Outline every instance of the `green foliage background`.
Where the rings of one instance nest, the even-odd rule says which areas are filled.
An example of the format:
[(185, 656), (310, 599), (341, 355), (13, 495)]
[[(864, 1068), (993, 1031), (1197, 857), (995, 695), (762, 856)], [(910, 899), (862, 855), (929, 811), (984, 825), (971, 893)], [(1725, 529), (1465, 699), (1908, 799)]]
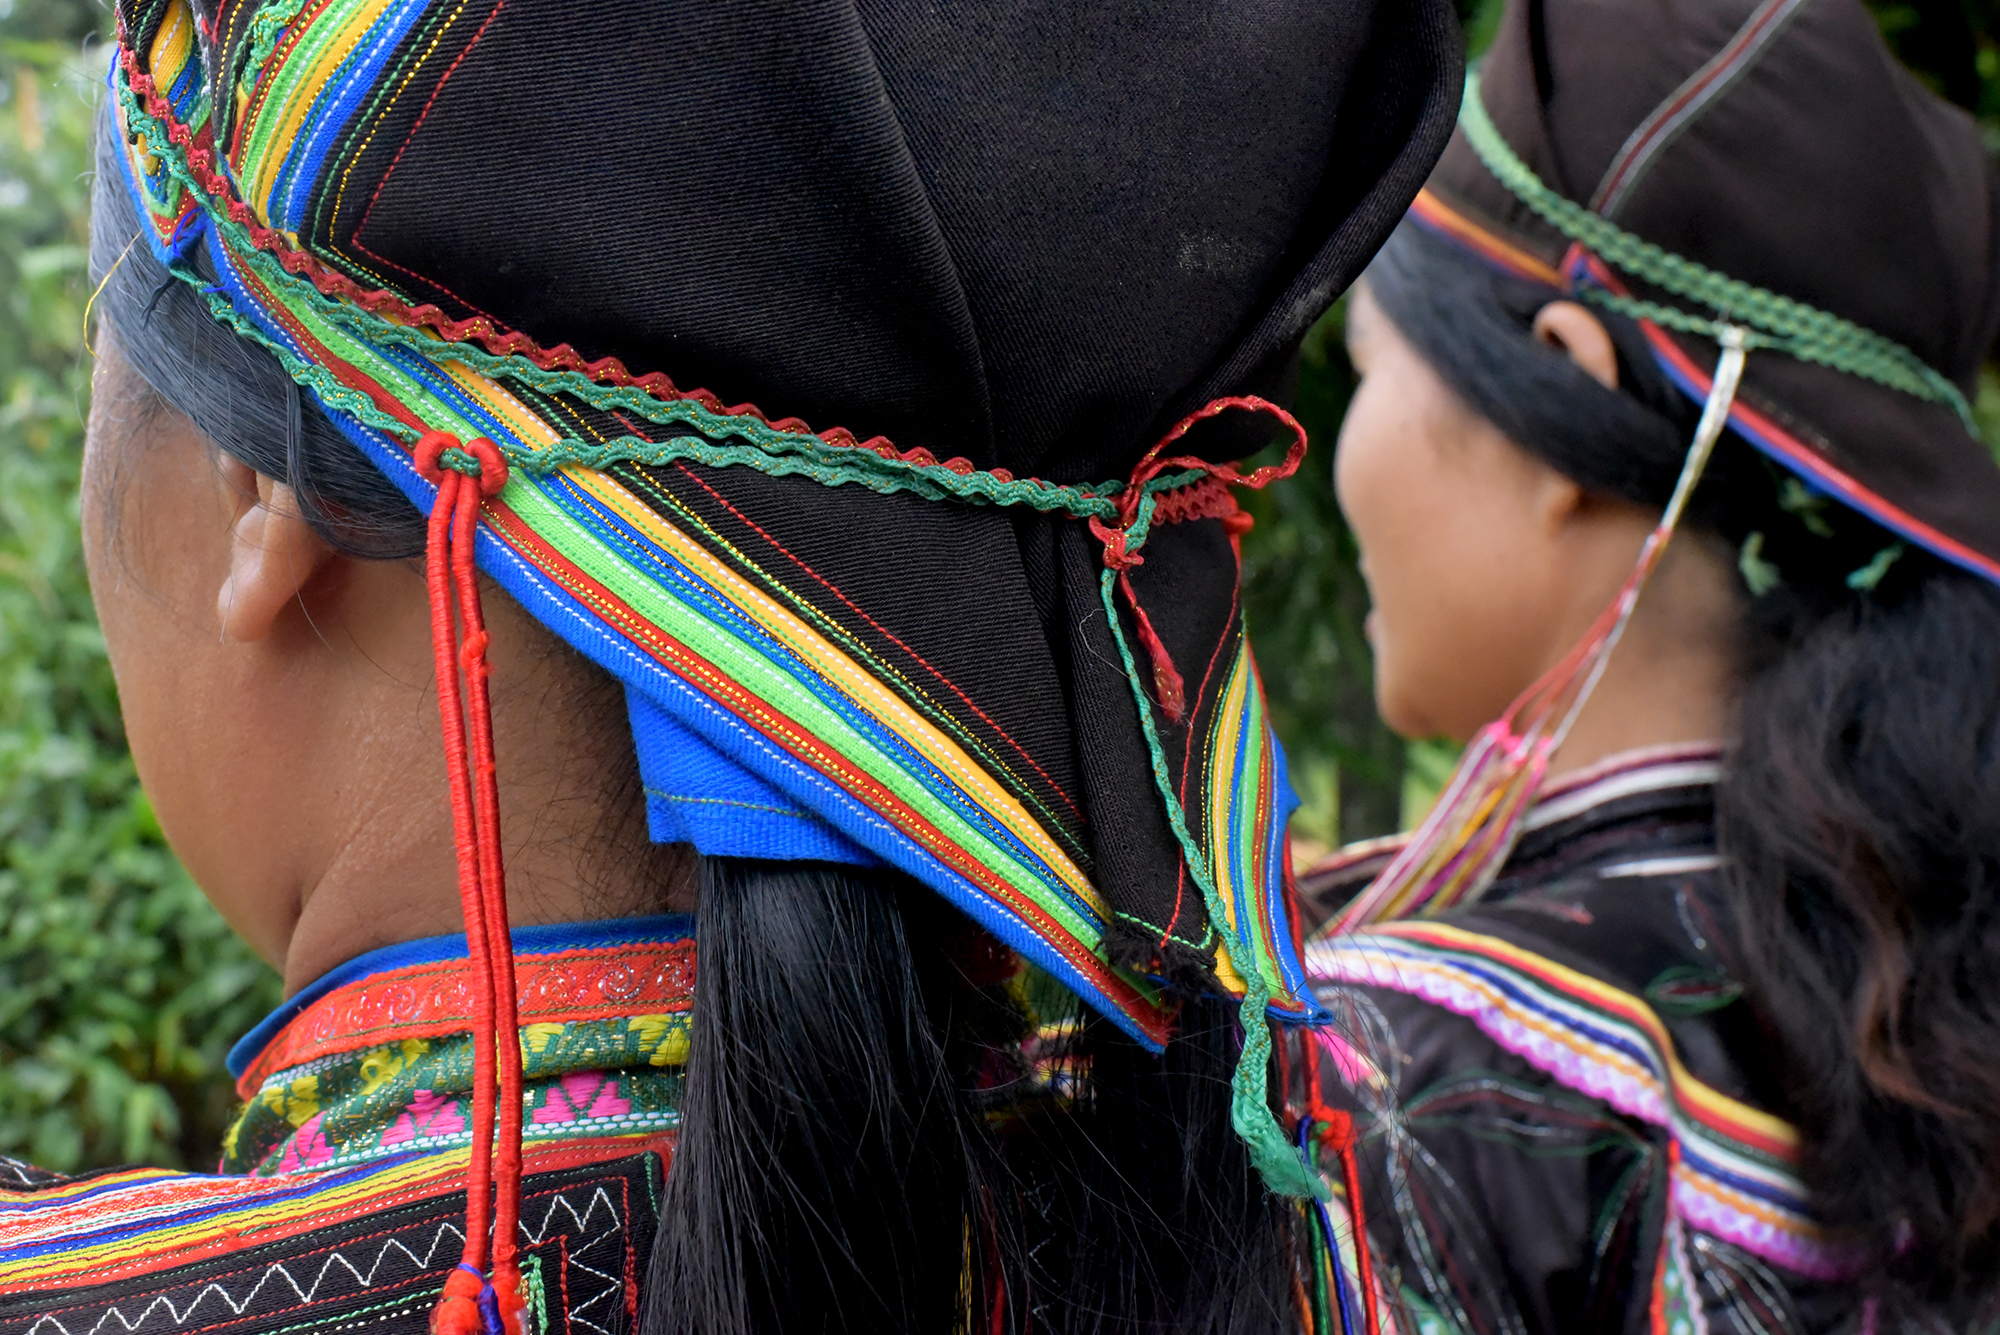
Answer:
[[(66, 1170), (133, 1161), (202, 1167), (210, 1162), (233, 1099), (221, 1062), (229, 1044), (278, 1000), (277, 979), (232, 936), (174, 860), (136, 783), (117, 716), (114, 687), (89, 602), (78, 545), (76, 480), (90, 367), (84, 348), (89, 132), (104, 57), (87, 46), (105, 16), (91, 0), (0, 0), (0, 1151)], [(1352, 382), (1335, 309), (1306, 342), (1298, 409), (1316, 444), (1301, 477), (1249, 500), (1259, 524), (1246, 542), (1246, 606), (1274, 707), (1305, 800), (1298, 831), (1319, 844), (1390, 831), (1402, 822), (1406, 794), (1432, 787), (1449, 751), (1401, 742), (1376, 721), (1362, 619), (1368, 602), (1331, 489), (1331, 450)], [(1900, 54), (1941, 92), (1980, 112), (2000, 149), (2000, 0), (1915, 0), (1873, 6)], [(1481, 47), (1499, 12), (1498, 0), (1459, 0), (1472, 46)], [(1982, 401), (2000, 428), (2000, 388)]]

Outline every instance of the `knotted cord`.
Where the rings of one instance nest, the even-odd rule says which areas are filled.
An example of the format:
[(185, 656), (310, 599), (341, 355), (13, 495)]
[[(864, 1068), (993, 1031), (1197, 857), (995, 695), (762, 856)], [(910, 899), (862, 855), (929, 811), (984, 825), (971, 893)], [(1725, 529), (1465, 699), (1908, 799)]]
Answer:
[[(436, 1335), (519, 1335), (523, 1310), (517, 1249), (521, 1168), (522, 1072), (513, 956), (505, 892), (485, 629), (475, 558), (479, 502), (504, 487), (508, 468), (497, 447), (483, 437), (463, 445), (448, 433), (432, 431), (417, 440), (413, 459), (419, 472), (438, 487), (427, 526), (426, 569), (437, 691), (447, 768), (455, 849), (472, 987), (474, 1076), (472, 1129), (464, 1251), (431, 1318)], [(491, 1278), (485, 1269), (491, 1228)]]

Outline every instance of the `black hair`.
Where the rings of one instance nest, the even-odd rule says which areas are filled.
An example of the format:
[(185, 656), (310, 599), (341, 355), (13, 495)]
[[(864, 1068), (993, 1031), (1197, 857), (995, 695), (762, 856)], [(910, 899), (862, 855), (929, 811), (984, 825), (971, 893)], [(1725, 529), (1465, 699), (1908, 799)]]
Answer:
[[(695, 1021), (680, 1129), (648, 1275), (644, 1329), (662, 1335), (803, 1335), (823, 1331), (1254, 1335), (1294, 1329), (1292, 1209), (1263, 1188), (1229, 1125), (1229, 1080), (1238, 1049), (1233, 1006), (1191, 999), (1164, 1054), (1154, 1055), (1051, 984), (1042, 1019), (1067, 1036), (1038, 1055), (1064, 1073), (1057, 1082), (1038, 1077), (1023, 1052), (1029, 1014), (1016, 982), (993, 983), (973, 962), (999, 948), (932, 891), (895, 873), (830, 865), (701, 858)], [(168, 273), (146, 244), (118, 166), (115, 122), (101, 116), (92, 237), (92, 277), (105, 280), (97, 305), (120, 351), (163, 403), (186, 414), (217, 449), (297, 491), (305, 516), (335, 548), (361, 558), (402, 559), (424, 548), (423, 519), (267, 352), (214, 321), (201, 291)], [(650, 870), (644, 848), (612, 850)], [(585, 738), (605, 721), (579, 719)]]
[[(1816, 1210), (1830, 1227), (1867, 1240), (1883, 1328), (1948, 1321), (1953, 1330), (2000, 1315), (2000, 588), (1897, 540), (1862, 515), (1813, 497), (1731, 433), (1721, 440), (1686, 521), (1746, 553), (1734, 735), (1716, 801), (1722, 876), (1749, 997), (1774, 1047)], [(1614, 313), (1601, 316), (1620, 353), (1619, 390), (1604, 387), (1532, 336), (1532, 318), (1553, 292), (1502, 273), (1407, 221), (1366, 275), (1382, 311), (1459, 395), (1518, 444), (1585, 487), (1653, 507), (1666, 503), (1700, 411), (1657, 369), (1636, 327)], [(1867, 588), (1849, 578), (1885, 552), (1900, 552)], [(1747, 568), (1753, 556), (1769, 567), (1762, 579)]]

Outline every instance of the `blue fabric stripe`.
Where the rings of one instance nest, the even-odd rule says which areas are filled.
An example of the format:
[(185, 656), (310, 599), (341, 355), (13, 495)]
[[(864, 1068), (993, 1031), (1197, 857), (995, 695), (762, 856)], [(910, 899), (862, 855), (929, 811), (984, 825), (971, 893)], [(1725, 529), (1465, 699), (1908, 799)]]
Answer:
[[(758, 776), (805, 805), (883, 861), (925, 883), (1035, 965), (1046, 970), (1146, 1048), (1157, 1052), (1160, 1046), (1086, 974), (1018, 916), (933, 855), (905, 837), (864, 804), (799, 761), (641, 651), (484, 526), (478, 533), (479, 565), (540, 622), (614, 677), (638, 690), (682, 723), (748, 764)], [(329, 409), (329, 416), (424, 513), (429, 513), (436, 489), (416, 474), (407, 451), (341, 412)]]
[[(529, 612), (596, 664), (749, 768), (752, 773), (806, 806), (859, 846), (933, 888), (1032, 963), (1051, 974), (1148, 1049), (1160, 1046), (1084, 972), (1016, 913), (889, 824), (865, 804), (808, 767), (638, 649), (524, 557), (482, 527), (477, 538), (478, 564)], [(404, 447), (321, 401), (330, 418), (425, 514), (431, 509), (436, 489), (417, 475)], [(233, 305), (273, 340), (292, 348), (292, 341), (251, 301), (225, 262), (223, 286)], [(231, 1070), (241, 1070), (256, 1053), (240, 1047), (232, 1053)], [(172, 255), (148, 230), (148, 242), (165, 261)], [(192, 233), (209, 232), (205, 218), (199, 216)]]
[(1273, 820), (1268, 831), (1267, 858), (1268, 892), (1271, 902), (1275, 955), (1286, 987), (1302, 1011), (1273, 1012), (1278, 1018), (1297, 1023), (1323, 1023), (1332, 1019), (1331, 1012), (1317, 1001), (1296, 946), (1287, 893), (1289, 878), (1285, 862), (1288, 851), (1286, 833), (1291, 817), (1302, 803), (1290, 782), (1286, 752), (1273, 731), (1267, 734), (1272, 756)]
[(896, 760), (906, 772), (1028, 866), (1047, 889), (1063, 898), (1079, 915), (1103, 928), (1100, 916), (1011, 831), (895, 731), (882, 724), (793, 653), (751, 617), (685, 566), (609, 512), (567, 478), (558, 475), (535, 480), (546, 494), (610, 545), (621, 549), (628, 563), (643, 571), (655, 571), (658, 582), (674, 591), (681, 601), (701, 611), (707, 619), (755, 645), (761, 653)]
[[(195, 1205), (169, 1213), (150, 1213), (100, 1230), (26, 1246), (0, 1247), (0, 1261), (21, 1261), (38, 1256), (58, 1254), (131, 1237), (137, 1237), (238, 1212), (250, 1206), (261, 1206), (309, 1197), (400, 1168), (423, 1155), (420, 1151), (345, 1170), (330, 1170), (295, 1176), (296, 1186), (259, 1194), (253, 1203), (236, 1196)], [(143, 1190), (145, 1183), (120, 1182), (104, 1188), (107, 1195), (123, 1189)], [(32, 1195), (12, 1209), (29, 1210), (39, 1208)], [(172, 1175), (184, 1180), (187, 1175)]]
[[(1933, 542), (1925, 535), (1910, 528), (1888, 510), (1882, 501), (1855, 480), (1853, 490), (1840, 488), (1813, 470), (1810, 460), (1800, 460), (1733, 412), (1728, 428), (1767, 457), (1807, 483), (1815, 491), (1861, 513), (1883, 527), (1945, 561), (1991, 583), (1997, 583), (1992, 568)], [(1707, 394), (1679, 367), (1657, 350), (1653, 350), (1654, 359), (1682, 392), (1699, 405), (1706, 402)]]
[[(1394, 938), (1373, 938), (1370, 945), (1392, 955), (1399, 951), (1416, 960), (1436, 959), (1441, 954), (1459, 969), (1486, 981), (1513, 1000), (1562, 1029), (1568, 1029), (1627, 1056), (1650, 1072), (1663, 1088), (1672, 1088), (1659, 1053), (1651, 1043), (1632, 1041), (1571, 1014), (1561, 1013), (1539, 1001), (1528, 986), (1516, 981), (1511, 970), (1478, 956), (1445, 949), (1434, 951), (1401, 940), (1388, 947), (1383, 943)], [(1749, 1194), (1790, 1210), (1804, 1213), (1804, 1204), (1791, 1194), (1760, 1180), (1744, 1177), (1704, 1158), (1704, 1172)], [(1754, 1157), (1758, 1152), (1742, 1145), (1743, 1152)], [(1571, 997), (1571, 1005), (1581, 1008), (1586, 1004)]]
[(273, 228), (297, 230), (326, 158), (355, 108), (374, 87), (375, 81), (410, 28), (429, 6), (429, 0), (406, 0), (385, 12), (344, 60), (317, 97), (277, 173), (269, 197), (269, 214)]

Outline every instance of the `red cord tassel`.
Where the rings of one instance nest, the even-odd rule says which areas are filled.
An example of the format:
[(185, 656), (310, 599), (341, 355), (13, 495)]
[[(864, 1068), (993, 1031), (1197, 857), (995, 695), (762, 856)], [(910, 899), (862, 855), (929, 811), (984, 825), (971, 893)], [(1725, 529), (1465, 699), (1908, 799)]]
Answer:
[[(514, 971), (499, 834), (499, 812), (484, 623), (474, 555), (479, 502), (505, 485), (507, 466), (496, 445), (483, 438), (464, 444), (444, 432), (429, 432), (416, 443), (415, 467), (438, 488), (427, 531), (426, 569), (436, 676), (472, 990), (474, 1059), (473, 1117), (464, 1251), (430, 1320), (436, 1335), (519, 1335), (525, 1306), (520, 1290), (517, 1248), (521, 1161), (522, 1081)], [(446, 452), (468, 456), (478, 464), (478, 476), (468, 476)], [(491, 1281), (485, 1278), (489, 1230), (492, 1238)]]

